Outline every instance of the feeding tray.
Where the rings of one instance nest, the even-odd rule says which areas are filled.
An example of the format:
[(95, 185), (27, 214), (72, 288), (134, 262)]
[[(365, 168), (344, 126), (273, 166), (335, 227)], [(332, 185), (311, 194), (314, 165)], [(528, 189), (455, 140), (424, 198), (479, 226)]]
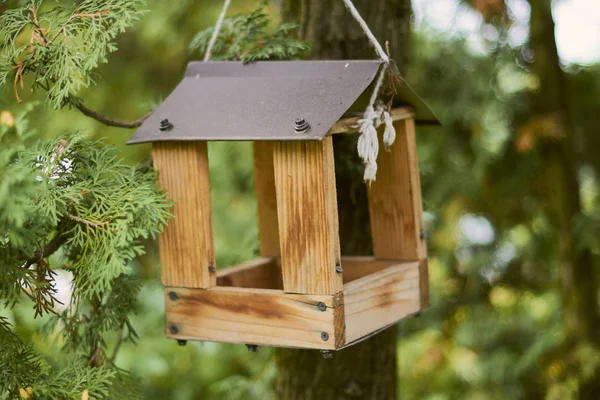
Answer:
[[(364, 107), (362, 96), (377, 74), (382, 61), (291, 61), (244, 64), (237, 62), (194, 62), (189, 65), (183, 80), (132, 137), (129, 143), (153, 142), (152, 153), (160, 184), (174, 202), (173, 218), (159, 238), (162, 282), (165, 288), (167, 337), (180, 340), (196, 340), (334, 350), (349, 346), (428, 306), (428, 282), (426, 245), (423, 232), (421, 194), (416, 153), (415, 120), (436, 123), (435, 116), (403, 82), (391, 113), (398, 136), (390, 150), (379, 152), (377, 180), (368, 187), (369, 209), (374, 251), (374, 257), (341, 257), (340, 250), (332, 134), (355, 133), (358, 117), (343, 117), (350, 111)], [(238, 266), (216, 271), (213, 239), (207, 141), (253, 141), (254, 165), (261, 257)]]

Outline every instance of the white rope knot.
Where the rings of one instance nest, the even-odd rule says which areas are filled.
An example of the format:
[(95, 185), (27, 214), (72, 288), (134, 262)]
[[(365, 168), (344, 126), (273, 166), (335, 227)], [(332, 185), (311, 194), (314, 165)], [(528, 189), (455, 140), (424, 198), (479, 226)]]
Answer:
[(359, 156), (365, 165), (364, 180), (367, 182), (371, 182), (375, 180), (377, 171), (377, 158), (379, 150), (379, 145), (376, 127), (376, 124), (381, 122), (380, 116), (381, 114), (374, 110), (373, 106), (368, 106), (364, 114), (363, 118), (358, 121), (358, 125), (360, 136), (358, 140), (358, 152)]
[(386, 150), (388, 150), (394, 142), (396, 138), (396, 132), (393, 124), (393, 120), (389, 112), (382, 109), (382, 114), (384, 119), (385, 125), (385, 130), (383, 138), (383, 142), (385, 146)]

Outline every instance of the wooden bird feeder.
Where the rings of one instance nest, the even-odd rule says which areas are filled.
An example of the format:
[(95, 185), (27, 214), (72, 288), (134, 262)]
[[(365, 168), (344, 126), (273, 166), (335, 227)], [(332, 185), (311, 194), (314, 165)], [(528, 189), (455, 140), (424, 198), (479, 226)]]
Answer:
[[(129, 143), (152, 142), (152, 153), (160, 184), (174, 202), (174, 216), (159, 239), (161, 264), (166, 306), (167, 337), (180, 340), (195, 340), (331, 350), (345, 348), (428, 306), (428, 272), (415, 137), (415, 121), (436, 122), (435, 117), (404, 83), (391, 114), (397, 131), (397, 138), (390, 151), (379, 151), (377, 180), (368, 187), (370, 219), (374, 250), (373, 257), (343, 257), (340, 251), (332, 135), (356, 132), (357, 117), (344, 117), (361, 96), (374, 80), (382, 61), (295, 61), (291, 62), (259, 62), (246, 65), (236, 62), (190, 63), (182, 82), (134, 135)], [(207, 142), (212, 141), (253, 141), (261, 257), (241, 265), (216, 271), (213, 237)]]

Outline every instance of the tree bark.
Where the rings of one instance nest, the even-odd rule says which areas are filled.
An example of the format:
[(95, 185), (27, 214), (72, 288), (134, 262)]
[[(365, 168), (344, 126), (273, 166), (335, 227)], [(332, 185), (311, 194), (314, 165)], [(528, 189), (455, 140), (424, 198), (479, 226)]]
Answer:
[(570, 334), (585, 340), (594, 341), (599, 345), (598, 330), (600, 323), (597, 296), (597, 286), (594, 277), (593, 258), (589, 250), (578, 250), (572, 232), (573, 220), (582, 210), (578, 172), (581, 167), (576, 152), (574, 135), (575, 129), (571, 116), (567, 76), (561, 67), (555, 39), (555, 27), (552, 15), (551, 0), (530, 0), (531, 9), (530, 34), (530, 46), (535, 58), (532, 67), (540, 82), (539, 90), (532, 100), (534, 115), (557, 115), (564, 137), (560, 140), (552, 142), (548, 147), (548, 168), (555, 168), (559, 175), (556, 180), (556, 188), (555, 193), (560, 194), (556, 200), (553, 212), (558, 230), (558, 246), (563, 297), (563, 309), (565, 324)]
[[(397, 398), (397, 361), (396, 356), (397, 328), (393, 327), (370, 339), (342, 351), (334, 353), (333, 359), (327, 360), (317, 351), (285, 349), (277, 349), (276, 354), (278, 368), (277, 391), (281, 400), (352, 400), (356, 399), (383, 400), (392, 400)], [(357, 22), (351, 16), (341, 0), (284, 0), (281, 4), (283, 20), (301, 22), (300, 37), (313, 43), (312, 57), (316, 59), (372, 59), (377, 57)], [(343, 255), (372, 254), (366, 188), (362, 180), (363, 168), (357, 155), (355, 135), (337, 135), (334, 142), (341, 246)], [(411, 7), (410, 0), (354, 0), (355, 5), (382, 44), (389, 40), (391, 57), (398, 63), (401, 72), (405, 69), (410, 53), (410, 28)]]
[[(563, 304), (563, 319), (569, 339), (566, 344), (576, 358), (578, 343), (585, 341), (600, 346), (600, 339), (598, 332), (600, 325), (600, 313), (597, 296), (598, 290), (593, 257), (589, 249), (580, 250), (573, 235), (573, 220), (582, 210), (580, 194), (580, 184), (578, 174), (581, 166), (576, 148), (575, 125), (571, 114), (567, 76), (561, 67), (555, 39), (555, 26), (552, 15), (552, 0), (530, 0), (531, 9), (530, 30), (530, 46), (535, 58), (532, 64), (533, 71), (539, 79), (539, 90), (532, 100), (533, 110), (536, 115), (558, 115), (564, 135), (563, 139), (550, 143), (547, 150), (547, 169), (556, 173), (556, 186), (554, 191), (557, 195), (549, 214), (554, 215), (554, 225), (557, 229), (557, 243)], [(593, 374), (583, 379), (579, 386), (578, 399), (597, 399), (600, 392), (600, 368), (596, 368)], [(586, 360), (578, 360), (581, 365)]]

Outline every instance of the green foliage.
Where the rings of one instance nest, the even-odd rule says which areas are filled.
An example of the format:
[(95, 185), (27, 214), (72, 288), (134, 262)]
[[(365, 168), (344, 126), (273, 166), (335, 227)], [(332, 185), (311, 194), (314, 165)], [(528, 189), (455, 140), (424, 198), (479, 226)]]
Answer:
[[(291, 34), (299, 27), (297, 23), (284, 23), (280, 25), (272, 33), (266, 32), (271, 19), (265, 11), (269, 1), (263, 1), (256, 9), (246, 14), (242, 14), (224, 19), (223, 24), (219, 33), (212, 51), (212, 60), (240, 60), (246, 63), (261, 60), (278, 59), (283, 60), (301, 58), (310, 48), (310, 44), (305, 41), (294, 39)], [(198, 33), (190, 43), (190, 51), (204, 54), (207, 48), (214, 31), (213, 27)]]
[(118, 0), (85, 0), (71, 7), (64, 7), (57, 5), (51, 8), (45, 7), (44, 0), (32, 0), (29, 4), (5, 11), (0, 18), (0, 85), (12, 82), (16, 98), (20, 100), (19, 91), (23, 89), (25, 79), (30, 80), (33, 92), (40, 89), (46, 91), (48, 102), (57, 109), (75, 100), (71, 99), (82, 87), (87, 87), (94, 82), (92, 72), (100, 63), (106, 62), (107, 54), (116, 50), (115, 37), (140, 18), (142, 14), (140, 7), (144, 4), (143, 0), (122, 1)]
[[(0, 317), (0, 395), (16, 397), (29, 387), (36, 399), (68, 399), (88, 390), (90, 398), (108, 398), (113, 386), (125, 378), (112, 367), (113, 358), (108, 358), (104, 336), (111, 331), (118, 331), (119, 341), (135, 341), (137, 337), (129, 320), (130, 313), (135, 310), (140, 284), (129, 272), (128, 262), (145, 252), (140, 240), (154, 237), (166, 222), (168, 204), (155, 182), (155, 172), (146, 166), (136, 167), (125, 164), (115, 156), (115, 149), (100, 142), (87, 140), (80, 134), (70, 134), (58, 139), (30, 144), (27, 140), (27, 121), (24, 115), (17, 117), (13, 126), (0, 125), (0, 174), (8, 178), (0, 182), (0, 298), (8, 307), (14, 307), (23, 294), (33, 302), (36, 315), (56, 312), (56, 266), (73, 274), (73, 297), (67, 308), (51, 318), (46, 330), (49, 336), (58, 337), (63, 344), (62, 355), (50, 363), (12, 333), (8, 320)], [(121, 385), (123, 390), (131, 391), (131, 385)], [(50, 258), (55, 252), (58, 256), (51, 265)]]

